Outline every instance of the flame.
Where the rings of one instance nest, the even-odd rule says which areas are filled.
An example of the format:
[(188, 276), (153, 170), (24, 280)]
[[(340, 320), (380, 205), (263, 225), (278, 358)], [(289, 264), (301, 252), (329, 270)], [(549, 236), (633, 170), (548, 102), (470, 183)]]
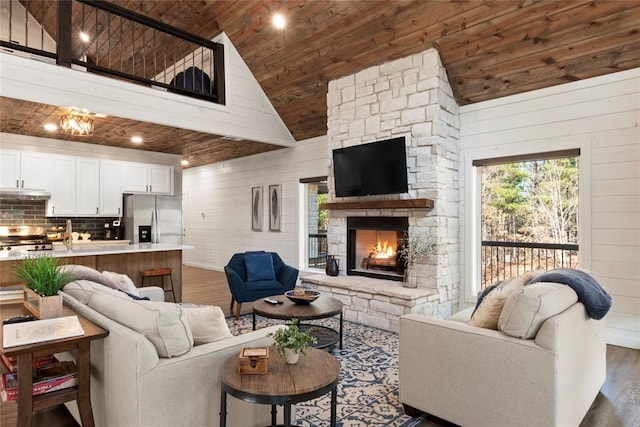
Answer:
[(388, 244), (387, 240), (383, 243), (379, 241), (376, 243), (378, 244), (373, 247), (372, 258), (379, 259), (389, 259), (395, 257), (396, 253), (395, 248)]

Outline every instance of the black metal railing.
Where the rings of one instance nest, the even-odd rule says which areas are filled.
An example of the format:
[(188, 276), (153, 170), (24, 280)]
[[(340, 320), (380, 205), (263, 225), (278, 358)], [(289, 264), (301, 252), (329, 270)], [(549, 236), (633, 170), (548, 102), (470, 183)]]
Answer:
[(224, 48), (222, 44), (213, 42), (107, 2), (90, 0), (61, 0), (57, 2), (24, 1), (9, 7), (9, 28), (2, 32), (1, 46), (6, 50), (23, 52), (54, 59), (58, 65), (69, 67), (76, 65), (90, 72), (129, 81), (211, 101), (220, 104), (225, 104), (224, 59)]
[(537, 243), (497, 241), (482, 241), (482, 289), (496, 282), (522, 274), (527, 271), (543, 268), (547, 270), (558, 268), (576, 268), (579, 263), (579, 244), (573, 244)]
[(328, 253), (327, 236), (326, 234), (309, 234), (308, 241), (308, 267), (313, 268), (319, 268), (324, 269), (326, 266), (326, 257)]

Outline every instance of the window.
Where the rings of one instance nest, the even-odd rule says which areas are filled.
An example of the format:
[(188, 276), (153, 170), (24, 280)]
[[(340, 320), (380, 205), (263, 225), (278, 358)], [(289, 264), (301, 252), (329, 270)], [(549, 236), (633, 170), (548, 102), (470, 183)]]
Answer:
[(481, 274), (480, 287), (483, 288), (495, 282), (539, 268), (547, 270), (560, 267), (575, 268), (579, 263), (578, 251), (579, 185), (579, 149), (560, 152), (545, 153), (523, 156), (473, 161), (473, 165), (478, 167), (481, 187), (481, 221), (480, 225), (481, 243), (480, 260)]
[(300, 248), (302, 248), (301, 265), (305, 268), (324, 270), (326, 263), (326, 257), (328, 252), (327, 245), (327, 239), (328, 211), (324, 209), (320, 209), (320, 205), (327, 202), (328, 198), (328, 194), (327, 177), (315, 177), (315, 178), (300, 179), (301, 191), (304, 193), (302, 199), (304, 204), (300, 210), (302, 217), (300, 223), (304, 225), (301, 229), (300, 238)]

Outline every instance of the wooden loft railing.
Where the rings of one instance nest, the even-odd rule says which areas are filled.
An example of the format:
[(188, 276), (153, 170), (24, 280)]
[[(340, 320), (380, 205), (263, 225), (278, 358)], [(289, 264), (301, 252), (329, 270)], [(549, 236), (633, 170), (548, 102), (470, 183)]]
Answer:
[[(211, 101), (220, 104), (225, 104), (224, 59), (224, 46), (107, 2), (88, 0), (62, 0), (55, 2), (25, 1), (13, 6), (14, 2), (9, 2), (9, 28), (2, 33), (1, 47), (5, 50), (18, 51), (53, 59), (59, 65), (69, 67), (75, 65), (91, 72)], [(81, 32), (88, 37), (84, 40), (80, 37)], [(20, 4), (24, 4), (25, 10), (19, 10)]]

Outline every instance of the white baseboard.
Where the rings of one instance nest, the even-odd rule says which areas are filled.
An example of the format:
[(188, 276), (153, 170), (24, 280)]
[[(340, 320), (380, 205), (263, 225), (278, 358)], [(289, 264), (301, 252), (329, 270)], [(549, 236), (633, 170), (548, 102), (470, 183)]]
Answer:
[(205, 264), (190, 262), (183, 262), (183, 265), (210, 270), (214, 271), (223, 272), (224, 272), (224, 267), (215, 266), (213, 265)]
[(640, 350), (640, 333), (632, 333), (627, 331), (623, 331), (626, 333), (621, 333), (615, 330), (608, 328), (606, 335), (606, 340), (607, 344), (619, 346), (634, 349)]

